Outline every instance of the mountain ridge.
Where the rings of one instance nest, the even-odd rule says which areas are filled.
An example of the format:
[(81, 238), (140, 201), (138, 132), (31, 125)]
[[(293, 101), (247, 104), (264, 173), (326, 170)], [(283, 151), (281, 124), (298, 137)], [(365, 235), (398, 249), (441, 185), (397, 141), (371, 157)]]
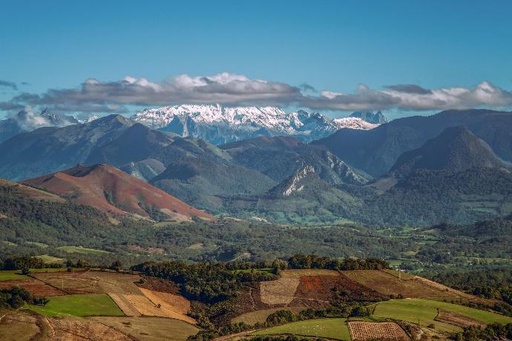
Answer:
[(213, 217), (188, 205), (167, 193), (127, 174), (114, 167), (103, 164), (98, 164), (91, 166), (84, 166), (80, 165), (66, 170), (23, 181), (22, 184), (42, 189), (68, 199), (76, 203), (92, 207), (102, 212), (118, 215), (129, 215), (147, 218), (160, 219), (164, 217), (180, 221), (191, 221), (194, 216), (206, 219), (212, 219)]
[(133, 115), (131, 119), (155, 129), (172, 132), (184, 137), (192, 137), (201, 138), (217, 145), (260, 136), (277, 136), (281, 135), (294, 136), (306, 142), (322, 137), (325, 137), (337, 130), (342, 128), (363, 129), (371, 129), (377, 126), (366, 122), (359, 118), (351, 118), (336, 120), (331, 120), (318, 113), (309, 113), (303, 110), (287, 113), (278, 107), (225, 107), (218, 105), (180, 105), (151, 109), (145, 109)]

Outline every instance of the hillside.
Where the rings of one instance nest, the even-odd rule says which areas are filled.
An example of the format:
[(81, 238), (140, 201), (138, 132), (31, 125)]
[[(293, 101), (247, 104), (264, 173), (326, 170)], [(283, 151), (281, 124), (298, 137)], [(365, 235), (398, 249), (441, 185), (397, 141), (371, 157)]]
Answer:
[(448, 127), (465, 126), (476, 136), (486, 142), (498, 157), (506, 161), (512, 161), (512, 137), (509, 132), (512, 125), (512, 115), (508, 112), (485, 110), (449, 110), (430, 116), (419, 116), (397, 119), (369, 131), (342, 129), (327, 138), (312, 142), (313, 144), (326, 147), (343, 160), (352, 166), (365, 172), (375, 177), (381, 176), (387, 173), (403, 153), (421, 147), (429, 140), (437, 136)]
[(399, 177), (403, 177), (419, 169), (430, 170), (442, 170), (450, 172), (459, 172), (474, 168), (499, 168), (508, 166), (498, 158), (487, 144), (478, 138), (465, 127), (460, 126), (447, 128), (438, 136), (428, 141), (420, 148), (402, 154), (389, 172)]
[(213, 217), (188, 205), (164, 192), (111, 166), (102, 164), (93, 166), (79, 166), (63, 171), (24, 181), (24, 184), (43, 189), (82, 205), (90, 206), (102, 212), (118, 215), (131, 215), (158, 220), (164, 220), (171, 219), (179, 221), (192, 220), (193, 217), (212, 219)]
[(119, 115), (111, 115), (86, 124), (77, 124), (59, 128), (55, 127), (40, 128), (30, 132), (19, 134), (0, 144), (0, 177), (12, 180), (19, 180), (37, 176), (69, 168), (85, 161), (93, 149), (117, 138), (134, 123)]
[(280, 182), (291, 176), (300, 169), (309, 166), (313, 167), (322, 180), (330, 184), (363, 184), (367, 182), (366, 176), (351, 167), (332, 153), (327, 150), (300, 142), (298, 139), (291, 137), (260, 137), (258, 138), (235, 142), (229, 144), (221, 145), (220, 148), (224, 150), (238, 163), (248, 168), (256, 170), (268, 176), (274, 180)]

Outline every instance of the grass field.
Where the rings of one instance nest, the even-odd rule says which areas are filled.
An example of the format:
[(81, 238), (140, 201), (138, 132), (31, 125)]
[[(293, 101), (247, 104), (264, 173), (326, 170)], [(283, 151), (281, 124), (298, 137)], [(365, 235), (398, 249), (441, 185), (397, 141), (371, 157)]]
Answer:
[(393, 300), (377, 303), (373, 316), (380, 318), (388, 318), (407, 321), (414, 323), (418, 323), (422, 326), (427, 326), (433, 323), (438, 330), (451, 331), (457, 331), (461, 329), (455, 326), (440, 322), (434, 320), (437, 315), (437, 309), (440, 309), (468, 317), (486, 324), (495, 323), (502, 323), (504, 324), (512, 322), (512, 318), (485, 311), (454, 304), (432, 300), (420, 299), (406, 299), (402, 300)]
[(46, 255), (41, 255), (35, 256), (38, 258), (42, 260), (45, 264), (49, 264), (62, 263), (64, 262), (64, 259), (56, 257), (55, 257), (45, 254)]
[(182, 321), (171, 319), (152, 317), (132, 318), (134, 317), (94, 317), (92, 319), (114, 328), (122, 332), (132, 336), (140, 340), (153, 340), (185, 341), (190, 335), (195, 335), (199, 330), (197, 327)]
[(57, 249), (64, 251), (68, 253), (92, 254), (106, 254), (110, 253), (110, 252), (102, 250), (87, 248), (86, 248), (79, 246), (60, 246), (62, 247), (57, 247)]
[(300, 307), (282, 307), (278, 308), (254, 311), (246, 313), (236, 317), (236, 318), (232, 319), (232, 323), (244, 322), (250, 325), (253, 325), (259, 322), (261, 323), (265, 322), (268, 316), (273, 313), (280, 310), (289, 310), (296, 314), (305, 309), (306, 308)]
[(22, 275), (20, 270), (3, 270), (1, 271), (0, 272), (0, 281), (4, 281), (19, 280), (28, 278), (28, 276)]
[(37, 306), (29, 305), (30, 309), (47, 316), (52, 316), (71, 315), (84, 317), (85, 316), (125, 316), (114, 302), (108, 295), (100, 294), (84, 294), (82, 295), (71, 295), (52, 297), (48, 303), (44, 306)]
[(295, 322), (258, 331), (250, 335), (269, 335), (290, 334), (304, 336), (308, 336), (341, 340), (350, 340), (350, 333), (345, 319), (337, 318), (331, 318), (327, 319), (317, 319)]

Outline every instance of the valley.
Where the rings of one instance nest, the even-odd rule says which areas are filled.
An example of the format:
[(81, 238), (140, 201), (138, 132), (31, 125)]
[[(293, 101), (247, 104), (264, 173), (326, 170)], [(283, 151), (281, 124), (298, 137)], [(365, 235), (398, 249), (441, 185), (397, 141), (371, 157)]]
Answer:
[[(384, 335), (404, 340), (418, 336), (444, 339), (467, 333), (474, 327), (487, 332), (496, 323), (511, 324), (512, 302), (508, 297), (512, 276), (503, 275), (499, 287), (484, 279), (480, 287), (473, 278), (478, 271), (489, 279), (512, 269), (511, 254), (512, 207), (510, 158), (496, 146), (510, 143), (510, 137), (498, 134), (499, 143), (481, 134), (475, 117), (487, 117), (490, 112), (455, 113), (449, 110), (422, 120), (422, 129), (404, 139), (403, 126), (414, 127), (414, 119), (401, 119), (357, 131), (345, 128), (324, 139), (310, 143), (295, 136), (258, 136), (217, 145), (205, 140), (154, 129), (115, 114), (89, 122), (38, 129), (11, 137), (0, 144), (0, 175), (7, 179), (0, 182), (0, 215), (1, 291), (17, 287), (48, 299), (47, 304), (6, 312), (0, 323), (0, 330), (16, 330), (15, 338), (63, 339), (94, 334), (101, 338), (153, 340), (167, 339), (170, 332), (176, 340), (233, 339), (240, 337), (257, 340), (290, 334), (340, 340), (367, 340)], [(344, 150), (367, 148), (354, 135), (369, 141), (384, 131), (383, 149), (389, 142), (404, 152), (385, 152), (369, 168), (331, 145), (332, 138), (353, 139)], [(425, 136), (424, 124), (446, 123), (438, 136)], [(492, 112), (492, 118), (505, 119), (505, 113)], [(454, 123), (454, 115), (466, 125)], [(377, 167), (389, 167), (380, 175)], [(229, 279), (220, 286), (219, 278)]]

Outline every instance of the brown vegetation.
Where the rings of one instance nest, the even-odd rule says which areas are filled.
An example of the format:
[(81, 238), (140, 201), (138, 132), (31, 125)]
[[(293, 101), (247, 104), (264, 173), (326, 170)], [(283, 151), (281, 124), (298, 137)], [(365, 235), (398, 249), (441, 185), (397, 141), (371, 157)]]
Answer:
[(153, 218), (154, 213), (165, 216), (169, 219), (180, 221), (189, 221), (195, 216), (207, 219), (213, 219), (213, 217), (200, 210), (196, 209), (163, 191), (143, 181), (133, 177), (109, 165), (98, 165), (89, 167), (80, 166), (67, 170), (24, 181), (24, 184), (49, 191), (80, 204), (93, 207), (103, 212), (119, 215), (129, 214), (147, 218)]
[(437, 321), (446, 323), (454, 325), (461, 327), (475, 326), (479, 327), (483, 329), (486, 327), (486, 324), (468, 317), (464, 316), (451, 312), (444, 311), (442, 310), (438, 310), (438, 314), (435, 319)]
[(20, 287), (26, 290), (36, 297), (47, 297), (63, 295), (67, 293), (57, 288), (47, 284), (42, 281), (32, 278), (27, 278), (29, 279), (6, 281), (0, 281), (0, 289), (9, 289), (12, 287)]
[(379, 270), (357, 270), (355, 271), (343, 271), (342, 273), (350, 279), (378, 292), (389, 297), (418, 298), (451, 299), (462, 299), (460, 295), (444, 288), (435, 287), (417, 277), (409, 278), (399, 278), (387, 272)]

